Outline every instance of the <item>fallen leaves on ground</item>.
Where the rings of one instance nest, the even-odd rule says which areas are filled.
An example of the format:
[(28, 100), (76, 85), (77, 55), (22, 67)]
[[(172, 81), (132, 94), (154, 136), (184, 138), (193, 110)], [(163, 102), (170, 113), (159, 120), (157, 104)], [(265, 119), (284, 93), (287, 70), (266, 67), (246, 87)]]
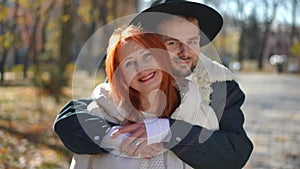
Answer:
[(71, 154), (61, 143), (53, 132), (52, 127), (55, 117), (64, 104), (57, 105), (52, 98), (48, 96), (40, 95), (34, 87), (27, 86), (15, 87), (0, 87), (0, 91), (1, 95), (0, 100), (0, 169), (47, 169), (68, 168)]

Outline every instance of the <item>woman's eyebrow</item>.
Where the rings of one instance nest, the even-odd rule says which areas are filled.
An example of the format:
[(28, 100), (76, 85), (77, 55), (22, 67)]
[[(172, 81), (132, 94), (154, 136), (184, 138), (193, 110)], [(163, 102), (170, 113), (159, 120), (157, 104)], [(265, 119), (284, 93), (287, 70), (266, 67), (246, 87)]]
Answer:
[(122, 62), (126, 61), (127, 60), (132, 59), (132, 56), (126, 56), (128, 57), (124, 58)]
[(150, 51), (146, 49), (143, 49), (140, 51), (139, 52), (140, 55), (145, 53), (150, 52)]

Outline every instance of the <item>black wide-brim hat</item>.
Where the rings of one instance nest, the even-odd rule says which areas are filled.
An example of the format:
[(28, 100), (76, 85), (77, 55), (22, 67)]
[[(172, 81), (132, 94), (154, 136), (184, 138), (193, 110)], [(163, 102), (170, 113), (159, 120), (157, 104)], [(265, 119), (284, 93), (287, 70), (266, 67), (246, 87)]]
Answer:
[(134, 18), (131, 22), (131, 24), (140, 25), (143, 27), (150, 29), (154, 29), (159, 22), (166, 16), (161, 14), (179, 15), (187, 17), (191, 17), (196, 18), (199, 22), (201, 33), (201, 39), (200, 46), (204, 46), (214, 39), (221, 29), (223, 24), (223, 19), (221, 15), (217, 11), (210, 7), (206, 5), (200, 3), (192, 2), (184, 0), (156, 0), (151, 6), (151, 7), (143, 11)]

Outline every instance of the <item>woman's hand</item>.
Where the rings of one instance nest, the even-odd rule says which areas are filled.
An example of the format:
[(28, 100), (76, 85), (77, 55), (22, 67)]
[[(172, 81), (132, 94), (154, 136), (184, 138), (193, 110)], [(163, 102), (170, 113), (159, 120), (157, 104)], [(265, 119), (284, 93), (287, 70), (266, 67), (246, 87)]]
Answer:
[(153, 144), (146, 146), (142, 149), (140, 151), (140, 155), (143, 157), (141, 158), (145, 158), (148, 159), (153, 157), (161, 153), (163, 153), (163, 144), (161, 143), (156, 143), (154, 144)]
[(147, 145), (147, 135), (146, 128), (144, 123), (132, 123), (134, 124), (130, 124), (123, 126), (115, 132), (113, 133), (111, 137), (112, 139), (117, 137), (121, 134), (128, 133), (130, 133), (130, 136), (125, 139), (120, 147), (120, 151), (121, 153), (125, 153), (131, 156), (137, 156), (139, 155), (138, 152)]
[(129, 136), (125, 138), (120, 147), (120, 151), (121, 153), (125, 153), (130, 156), (134, 156), (136, 157), (141, 155), (143, 159), (144, 158), (151, 158), (162, 152), (163, 148), (163, 144), (161, 143), (154, 143), (150, 145), (148, 145), (146, 125), (142, 122), (137, 123), (129, 124), (123, 126), (117, 130), (112, 134), (111, 138), (115, 138), (119, 136), (121, 134), (130, 133), (130, 135)]

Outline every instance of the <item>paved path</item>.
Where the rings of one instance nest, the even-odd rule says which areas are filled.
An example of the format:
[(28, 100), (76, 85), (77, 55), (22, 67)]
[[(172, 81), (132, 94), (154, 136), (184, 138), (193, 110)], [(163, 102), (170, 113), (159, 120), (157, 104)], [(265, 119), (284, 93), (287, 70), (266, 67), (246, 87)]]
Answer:
[(248, 163), (244, 168), (247, 169), (300, 169), (300, 76), (290, 75), (266, 74), (244, 73), (238, 73), (236, 76), (241, 88), (243, 89), (246, 94), (246, 102), (242, 108), (245, 114), (246, 121), (245, 124), (245, 128), (255, 147)]

